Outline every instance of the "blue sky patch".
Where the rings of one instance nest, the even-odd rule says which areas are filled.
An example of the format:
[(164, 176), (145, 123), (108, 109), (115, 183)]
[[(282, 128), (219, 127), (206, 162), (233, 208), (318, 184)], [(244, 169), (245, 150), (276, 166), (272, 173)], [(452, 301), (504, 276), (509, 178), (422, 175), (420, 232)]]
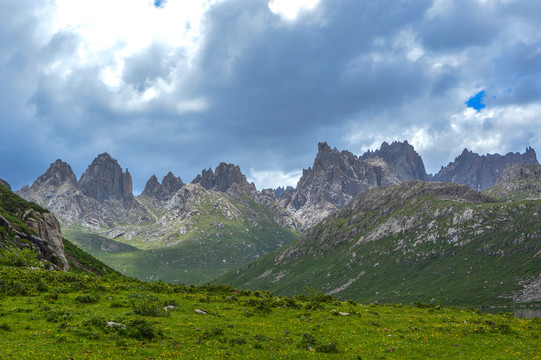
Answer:
[(486, 105), (482, 103), (486, 95), (484, 90), (482, 90), (474, 96), (469, 99), (466, 103), (467, 107), (470, 107), (478, 111), (478, 112), (482, 109), (486, 107)]
[(167, 1), (168, 0), (154, 0), (154, 6), (157, 8), (162, 8), (166, 5)]

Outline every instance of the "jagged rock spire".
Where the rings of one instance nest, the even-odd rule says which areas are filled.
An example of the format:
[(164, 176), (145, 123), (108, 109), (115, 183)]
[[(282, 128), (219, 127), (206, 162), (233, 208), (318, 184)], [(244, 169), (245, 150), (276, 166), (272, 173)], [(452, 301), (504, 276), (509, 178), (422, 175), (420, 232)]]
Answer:
[(116, 160), (111, 157), (108, 153), (104, 153), (97, 156), (82, 175), (78, 183), (80, 188), (84, 194), (101, 202), (107, 199), (128, 200), (133, 198), (132, 189), (132, 181), (131, 176), (128, 170), (124, 173)]
[(211, 168), (202, 171), (202, 174), (198, 175), (192, 182), (192, 183), (201, 185), (204, 189), (225, 192), (235, 184), (239, 186), (241, 189), (248, 190), (255, 190), (255, 186), (247, 181), (245, 176), (241, 171), (239, 167), (233, 164), (228, 164), (221, 162), (214, 172)]

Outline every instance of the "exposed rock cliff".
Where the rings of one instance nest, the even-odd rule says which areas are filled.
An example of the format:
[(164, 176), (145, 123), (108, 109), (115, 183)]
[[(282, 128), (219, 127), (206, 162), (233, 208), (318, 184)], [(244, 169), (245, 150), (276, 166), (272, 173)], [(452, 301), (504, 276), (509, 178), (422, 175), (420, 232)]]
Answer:
[(195, 184), (200, 184), (204, 189), (222, 192), (226, 192), (233, 184), (237, 184), (242, 189), (249, 192), (255, 190), (255, 186), (247, 181), (245, 176), (241, 171), (239, 167), (232, 164), (228, 164), (221, 162), (214, 172), (211, 168), (202, 171), (202, 174), (199, 175), (191, 182)]
[(480, 155), (466, 149), (456, 158), (454, 162), (449, 163), (446, 167), (442, 167), (440, 171), (434, 175), (434, 181), (450, 182), (468, 185), (475, 190), (480, 191), (496, 184), (502, 173), (505, 168), (510, 165), (519, 163), (530, 164), (539, 164), (537, 160), (535, 150), (529, 146), (524, 154), (516, 153), (509, 153), (503, 156), (498, 154), (494, 154)]
[(69, 270), (69, 265), (64, 252), (64, 246), (59, 223), (53, 214), (35, 204), (27, 202), (7, 189), (0, 187), (0, 226), (3, 230), (0, 233), (0, 249), (7, 250), (11, 247), (28, 248), (34, 250), (42, 260), (53, 268), (58, 268), (66, 271)]
[[(123, 173), (118, 163), (107, 154), (103, 154), (96, 158), (78, 182), (70, 166), (66, 163), (58, 160), (30, 186), (26, 186), (15, 192), (26, 200), (32, 201), (52, 211), (64, 226), (78, 224), (88, 228), (97, 229), (103, 226), (113, 226), (118, 222), (128, 222), (136, 223), (148, 221), (151, 216), (142, 205), (137, 202), (131, 193), (131, 177), (128, 172)], [(79, 186), (83, 185), (91, 196), (85, 194)]]
[(506, 200), (534, 200), (541, 199), (541, 165), (514, 164), (506, 167), (496, 185), (483, 191), (483, 193), (495, 198)]
[(402, 142), (395, 142), (390, 143), (384, 142), (379, 149), (373, 152), (369, 151), (364, 154), (359, 158), (362, 160), (366, 160), (377, 157), (381, 158), (387, 162), (397, 173), (401, 181), (420, 180), (427, 181), (428, 178), (423, 161), (419, 154), (415, 151), (414, 147), (406, 141)]
[(143, 191), (141, 195), (158, 201), (166, 201), (170, 200), (173, 196), (184, 184), (179, 177), (175, 177), (173, 173), (169, 172), (162, 180), (162, 183), (159, 182), (154, 174), (147, 182)]
[(279, 202), (293, 214), (306, 227), (312, 226), (331, 213), (345, 206), (358, 194), (373, 187), (390, 185), (401, 183), (398, 175), (384, 160), (378, 157), (373, 157), (364, 161), (348, 151), (339, 152), (336, 148), (332, 149), (325, 142), (318, 145), (318, 151), (312, 168), (305, 169), (294, 191), (290, 188), (286, 189), (281, 196)]
[(132, 187), (132, 180), (128, 170), (124, 173), (116, 160), (111, 157), (108, 153), (102, 153), (96, 158), (82, 175), (78, 183), (79, 187), (85, 195), (102, 202), (108, 199), (125, 200), (133, 200)]
[(64, 270), (69, 270), (69, 265), (64, 253), (64, 245), (61, 233), (60, 224), (53, 214), (48, 212), (40, 213), (32, 209), (26, 211), (22, 218), (22, 220), (34, 230), (39, 238), (43, 239), (52, 252), (54, 257), (57, 258), (60, 266)]

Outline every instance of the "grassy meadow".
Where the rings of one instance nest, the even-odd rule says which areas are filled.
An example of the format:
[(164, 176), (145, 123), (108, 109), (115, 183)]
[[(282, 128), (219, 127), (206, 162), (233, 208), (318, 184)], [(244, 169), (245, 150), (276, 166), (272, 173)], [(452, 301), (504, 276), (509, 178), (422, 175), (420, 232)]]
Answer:
[(189, 286), (172, 284), (143, 282), (123, 277), (113, 273), (100, 277), (92, 274), (55, 272), (26, 267), (24, 261), (13, 262), (14, 266), (7, 266), (12, 257), (2, 261), (0, 268), (0, 359), (427, 359), (541, 359), (541, 319), (518, 319), (509, 314), (482, 314), (472, 309), (450, 308), (417, 303), (409, 306), (376, 304), (362, 305), (351, 301), (342, 302), (323, 294), (307, 290), (306, 294), (289, 297), (278, 297), (268, 292), (240, 290), (221, 285)]

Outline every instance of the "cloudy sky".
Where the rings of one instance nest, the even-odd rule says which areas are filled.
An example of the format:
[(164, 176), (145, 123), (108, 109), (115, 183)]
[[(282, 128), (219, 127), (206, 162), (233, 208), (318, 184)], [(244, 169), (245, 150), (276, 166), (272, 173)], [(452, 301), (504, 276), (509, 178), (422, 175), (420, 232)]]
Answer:
[(376, 150), (383, 141), (408, 140), (422, 156), (429, 172), (436, 172), (467, 148), (479, 153), (523, 152), (527, 145), (541, 151), (541, 4), (536, 0), (197, 0), (1, 0), (0, 11), (0, 176), (17, 188), (31, 183), (58, 158), (68, 162), (79, 177), (96, 155), (107, 151), (132, 173), (135, 193), (140, 192), (152, 173), (161, 178), (170, 170), (188, 183), (204, 168), (215, 167), (222, 161), (238, 164), (258, 188), (295, 185), (302, 169), (312, 165), (319, 140), (360, 155), (368, 149)]

